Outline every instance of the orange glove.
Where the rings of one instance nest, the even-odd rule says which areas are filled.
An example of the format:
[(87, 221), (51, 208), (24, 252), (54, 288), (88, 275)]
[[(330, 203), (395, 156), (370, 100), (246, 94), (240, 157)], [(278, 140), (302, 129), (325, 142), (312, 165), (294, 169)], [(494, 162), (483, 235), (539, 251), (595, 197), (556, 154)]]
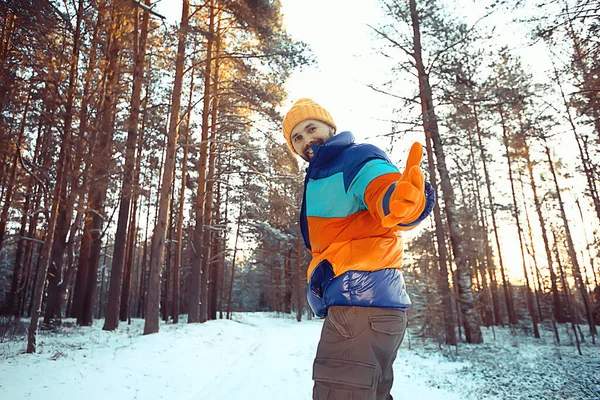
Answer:
[[(419, 166), (423, 153), (423, 149), (421, 143), (415, 142), (411, 147), (407, 161), (405, 170), (388, 199), (386, 199), (386, 194), (382, 196), (381, 201), (384, 202), (388, 201), (389, 213), (382, 220), (382, 226), (389, 228), (399, 224), (409, 224), (416, 220), (420, 216), (424, 209), (426, 200), (424, 187), (425, 183), (424, 176)], [(386, 205), (383, 205), (384, 210)]]

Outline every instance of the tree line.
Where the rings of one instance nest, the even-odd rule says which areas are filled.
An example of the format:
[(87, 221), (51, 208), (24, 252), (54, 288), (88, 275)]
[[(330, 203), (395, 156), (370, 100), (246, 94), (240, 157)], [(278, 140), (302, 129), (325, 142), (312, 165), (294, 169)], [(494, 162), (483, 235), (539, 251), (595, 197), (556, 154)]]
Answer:
[[(181, 313), (192, 323), (230, 316), (233, 310), (268, 310), (303, 315), (307, 257), (298, 233), (298, 211), (302, 193), (303, 172), (279, 136), (281, 117), (276, 109), (286, 98), (284, 83), (293, 71), (313, 62), (308, 47), (285, 33), (279, 0), (183, 0), (179, 26), (170, 26), (147, 0), (80, 0), (64, 3), (35, 0), (11, 0), (0, 5), (0, 158), (0, 305), (2, 314), (14, 318), (30, 316), (28, 351), (34, 352), (38, 327), (50, 329), (67, 316), (86, 326), (103, 317), (105, 330), (113, 330), (132, 318), (145, 318), (144, 334), (158, 332), (160, 319), (178, 324)], [(439, 196), (431, 219), (434, 229), (424, 229), (409, 244), (405, 269), (411, 295), (416, 332), (448, 344), (483, 342), (481, 327), (507, 326), (540, 336), (540, 324), (547, 323), (560, 343), (558, 323), (569, 323), (577, 344), (586, 339), (580, 327), (586, 323), (593, 342), (599, 321), (600, 177), (600, 103), (598, 99), (598, 6), (585, 0), (551, 0), (543, 15), (539, 7), (519, 23), (528, 29), (531, 42), (543, 43), (552, 61), (544, 84), (535, 81), (511, 46), (489, 47), (493, 34), (485, 25), (500, 10), (515, 12), (538, 5), (538, 1), (491, 1), (481, 21), (469, 24), (446, 2), (430, 0), (379, 1), (386, 18), (372, 28), (377, 49), (397, 64), (387, 84), (370, 86), (399, 104), (389, 143), (418, 129), (427, 150), (426, 170)], [(508, 276), (516, 267), (523, 271), (522, 282)], [(566, 148), (575, 150), (571, 158), (561, 156)]]
[(77, 319), (77, 324), (90, 325), (95, 318), (104, 317), (104, 330), (113, 330), (132, 317), (145, 317), (144, 333), (158, 332), (159, 318), (177, 323), (181, 313), (188, 313), (188, 322), (203, 322), (231, 311), (238, 245), (264, 243), (264, 256), (246, 269), (267, 269), (271, 284), (260, 288), (265, 298), (262, 308), (290, 307), (292, 302), (278, 288), (296, 286), (303, 254), (297, 251), (296, 216), (289, 204), (297, 202), (298, 190), (290, 178), (298, 178), (298, 167), (291, 155), (272, 136), (281, 118), (275, 109), (285, 98), (283, 84), (293, 70), (312, 61), (306, 45), (291, 39), (283, 27), (279, 1), (208, 0), (194, 4), (183, 0), (180, 26), (169, 26), (149, 1), (113, 0), (81, 0), (64, 4), (39, 0), (13, 0), (0, 5), (2, 22), (0, 72), (2, 125), (1, 158), (2, 213), (0, 219), (2, 266), (2, 314), (15, 317), (30, 316), (28, 352), (35, 351), (38, 319), (43, 316), (43, 327), (58, 325), (64, 315)]
[[(380, 52), (397, 61), (398, 83), (393, 80), (384, 85), (370, 85), (374, 90), (396, 98), (405, 111), (395, 124), (392, 138), (420, 128), (425, 134), (429, 177), (437, 186), (439, 200), (433, 212), (434, 234), (425, 231), (412, 245), (415, 258), (410, 275), (415, 285), (420, 333), (438, 338), (442, 343), (455, 344), (462, 333), (468, 343), (482, 343), (481, 325), (520, 327), (540, 338), (539, 324), (546, 320), (553, 328), (556, 342), (561, 343), (556, 323), (570, 322), (577, 346), (585, 339), (578, 324), (587, 323), (593, 344), (600, 322), (599, 255), (600, 199), (598, 192), (600, 149), (600, 105), (598, 94), (600, 7), (589, 1), (512, 2), (490, 1), (479, 20), (469, 23), (451, 10), (451, 4), (438, 1), (414, 0), (403, 2), (383, 0), (381, 4), (388, 20), (372, 28), (380, 43)], [(530, 46), (542, 44), (549, 58), (545, 79), (536, 81), (523, 65), (520, 56), (507, 45), (493, 45), (494, 31), (485, 24), (503, 7), (505, 13), (529, 12), (518, 21), (528, 32)], [(509, 262), (522, 270), (523, 282), (508, 279)], [(413, 90), (409, 95), (398, 90), (407, 81), (413, 81)], [(501, 238), (503, 233), (518, 238), (516, 248)], [(570, 188), (577, 179), (584, 188), (581, 192)], [(567, 204), (576, 205), (576, 214), (567, 215)], [(566, 148), (573, 149), (573, 157), (564, 157)], [(514, 265), (514, 259), (522, 260), (520, 266)]]

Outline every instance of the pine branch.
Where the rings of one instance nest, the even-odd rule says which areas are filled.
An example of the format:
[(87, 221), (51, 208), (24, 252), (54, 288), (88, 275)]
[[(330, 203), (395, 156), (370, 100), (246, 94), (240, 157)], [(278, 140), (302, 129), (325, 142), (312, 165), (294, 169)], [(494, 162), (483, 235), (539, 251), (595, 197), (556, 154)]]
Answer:
[(139, 7), (153, 15), (154, 15), (164, 20), (166, 19), (166, 17), (160, 14), (155, 11), (150, 7), (140, 2), (140, 0), (132, 0), (133, 3)]

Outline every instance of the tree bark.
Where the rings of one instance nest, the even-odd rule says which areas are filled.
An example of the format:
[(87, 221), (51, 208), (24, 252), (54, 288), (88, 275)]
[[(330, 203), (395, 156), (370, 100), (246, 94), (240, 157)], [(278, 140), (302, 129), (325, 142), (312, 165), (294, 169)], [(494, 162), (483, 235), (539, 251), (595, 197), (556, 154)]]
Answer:
[(37, 330), (41, 309), (47, 272), (51, 261), (51, 252), (58, 211), (61, 187), (63, 183), (63, 177), (66, 153), (66, 144), (69, 138), (65, 136), (66, 131), (63, 131), (61, 148), (57, 165), (57, 177), (52, 206), (48, 223), (48, 232), (46, 235), (46, 242), (44, 246), (44, 263), (40, 270), (36, 275), (31, 310), (31, 319), (28, 331), (27, 353), (35, 353), (37, 346)]
[[(31, 309), (31, 321), (28, 329), (27, 348), (27, 353), (35, 353), (37, 346), (37, 330), (42, 306), (45, 284), (48, 270), (52, 261), (51, 256), (60, 203), (62, 187), (65, 184), (64, 179), (68, 147), (70, 143), (70, 127), (65, 127), (61, 133), (61, 137), (59, 154), (56, 166), (56, 180), (53, 194), (51, 211), (46, 215), (48, 219), (48, 229), (44, 246), (43, 264), (37, 272), (32, 296)], [(22, 136), (21, 132), (18, 142)], [(17, 152), (20, 151), (17, 146)]]
[[(78, 171), (72, 169), (71, 157), (67, 157), (65, 166), (64, 183), (61, 188), (59, 205), (59, 212), (52, 251), (52, 260), (50, 268), (52, 272), (48, 284), (48, 296), (45, 315), (45, 323), (49, 323), (56, 318), (61, 319), (61, 309), (56, 306), (60, 303), (59, 299), (63, 280), (63, 261), (66, 244), (66, 239), (70, 228), (74, 204), (77, 196), (74, 183), (71, 188), (72, 193), (67, 196), (67, 179), (77, 176)], [(83, 19), (84, 7), (83, 0), (79, 0), (78, 5), (73, 45), (64, 117), (64, 130), (69, 132), (65, 135), (70, 138), (72, 126), (73, 106), (76, 88), (80, 50), (80, 30)], [(67, 145), (71, 147), (70, 141)]]
[(206, 50), (206, 64), (204, 74), (204, 90), (202, 120), (202, 130), (199, 160), (197, 166), (198, 177), (196, 209), (196, 217), (193, 241), (192, 256), (191, 261), (192, 265), (188, 319), (188, 323), (203, 322), (207, 319), (202, 314), (202, 293), (206, 290), (204, 285), (207, 280), (207, 274), (202, 269), (204, 264), (203, 259), (203, 246), (208, 244), (203, 242), (204, 236), (204, 221), (206, 186), (206, 179), (208, 152), (209, 126), (209, 112), (212, 86), (211, 84), (213, 56), (214, 30), (214, 22), (215, 16), (213, 0), (210, 0), (208, 5), (210, 9), (209, 23)]
[[(78, 154), (83, 153), (83, 144), (86, 133), (88, 129), (88, 108), (91, 97), (90, 93), (92, 79), (96, 68), (97, 48), (99, 46), (100, 38), (99, 30), (104, 23), (105, 1), (101, 0), (97, 6), (98, 16), (94, 25), (91, 42), (89, 59), (84, 80), (83, 94), (81, 102), (79, 115), (78, 142)], [(82, 311), (87, 288), (88, 266), (89, 257), (91, 246), (91, 214), (86, 213), (84, 216), (84, 229), (81, 241), (76, 280), (73, 296), (73, 304), (71, 308), (71, 317), (77, 318), (77, 323), (82, 325)], [(90, 140), (90, 146), (93, 146), (93, 140)], [(90, 148), (90, 154), (94, 151)]]
[(475, 310), (469, 269), (466, 263), (462, 241), (462, 233), (459, 225), (455, 203), (454, 190), (450, 182), (449, 174), (447, 169), (432, 98), (432, 91), (422, 58), (421, 43), (419, 25), (419, 18), (416, 7), (416, 0), (410, 0), (410, 11), (413, 29), (413, 54), (418, 72), (423, 124), (427, 139), (431, 138), (437, 161), (437, 168), (440, 175), (441, 185), (449, 227), (450, 237), (454, 258), (457, 268), (457, 282), (460, 306), (463, 318), (466, 339), (468, 343), (482, 343), (483, 339), (477, 314)]
[(211, 133), (209, 150), (210, 154), (208, 161), (208, 169), (206, 181), (206, 199), (204, 203), (204, 210), (202, 260), (203, 264), (202, 287), (202, 302), (200, 322), (204, 322), (209, 318), (208, 311), (208, 306), (211, 298), (215, 300), (214, 285), (208, 285), (215, 277), (212, 270), (214, 265), (211, 261), (212, 256), (211, 252), (212, 248), (213, 231), (212, 227), (213, 213), (214, 181), (216, 154), (217, 124), (219, 97), (218, 98), (219, 82), (220, 30), (221, 19), (219, 13), (217, 17), (217, 25), (215, 33), (215, 46), (213, 58), (214, 60), (214, 68), (211, 93), (210, 128)]
[(513, 200), (513, 216), (516, 222), (521, 252), (522, 264), (526, 285), (525, 289), (526, 291), (526, 305), (532, 320), (534, 335), (536, 338), (540, 338), (537, 317), (533, 305), (533, 300), (530, 287), (529, 276), (525, 256), (523, 235), (519, 215), (519, 211), (515, 189), (511, 156), (509, 148), (509, 139), (504, 124), (503, 125), (503, 141), (505, 148), (505, 155), (507, 159), (509, 174), (509, 178)]
[(548, 239), (545, 221), (542, 211), (541, 202), (537, 193), (537, 186), (534, 175), (532, 162), (531, 162), (529, 149), (525, 141), (526, 150), (525, 148), (525, 156), (531, 185), (534, 199), (534, 202), (537, 213), (546, 252), (548, 265), (550, 271), (553, 288), (553, 294), (555, 317), (558, 322), (563, 322), (562, 313), (562, 308), (560, 300), (560, 296), (557, 288), (555, 291), (555, 281), (556, 277), (553, 270), (551, 252)]
[(180, 287), (180, 272), (182, 256), (183, 220), (185, 201), (185, 195), (187, 180), (187, 167), (189, 147), (189, 134), (191, 115), (193, 104), (194, 80), (194, 75), (195, 69), (192, 68), (190, 74), (190, 84), (186, 118), (186, 123), (182, 143), (183, 151), (183, 155), (181, 171), (182, 176), (181, 181), (181, 186), (179, 198), (178, 216), (175, 239), (176, 243), (174, 264), (173, 269), (173, 286), (172, 290), (173, 294), (172, 307), (173, 323), (179, 323), (180, 299), (179, 289)]
[(116, 111), (116, 100), (118, 95), (119, 71), (118, 65), (121, 48), (122, 11), (120, 3), (116, 3), (111, 11), (110, 40), (106, 72), (106, 86), (101, 113), (101, 124), (94, 152), (91, 170), (91, 174), (94, 184), (90, 186), (90, 192), (88, 200), (89, 208), (93, 210), (91, 230), (91, 247), (90, 252), (88, 278), (82, 316), (82, 325), (90, 326), (93, 322), (97, 288), (98, 269), (100, 260), (102, 241), (102, 232), (104, 223), (106, 219), (105, 212), (105, 203), (107, 194), (111, 161), (110, 156), (110, 150), (114, 129), (114, 115)]
[[(225, 274), (226, 272), (225, 261), (227, 250), (227, 231), (225, 228), (221, 240), (222, 253), (221, 258), (222, 272), (220, 278), (221, 295), (220, 296), (220, 313), (219, 318), (223, 320), (223, 312), (225, 308), (224, 302), (225, 290)], [(223, 224), (225, 227), (228, 223), (229, 207), (229, 196), (230, 192), (228, 184), (230, 175), (228, 172), (227, 177), (225, 200), (225, 208), (224, 213)], [(230, 171), (231, 163), (231, 154), (230, 152), (228, 159), (227, 171)]]
[(0, 252), (2, 251), (8, 218), (8, 214), (10, 207), (12, 204), (12, 197), (15, 190), (16, 174), (19, 161), (21, 143), (24, 136), (27, 117), (29, 109), (32, 89), (30, 89), (25, 104), (19, 130), (16, 141), (15, 151), (12, 162), (11, 167), (6, 186), (6, 196), (3, 200), (2, 210), (0, 213)]
[(19, 287), (23, 262), (22, 261), (24, 253), (25, 242), (24, 238), (26, 234), (26, 230), (32, 195), (32, 183), (30, 178), (28, 181), (24, 204), (22, 210), (22, 214), (19, 232), (19, 238), (17, 242), (17, 249), (16, 251), (10, 290), (2, 309), (2, 315), (9, 316), (15, 315), (16, 307), (15, 301), (17, 292)]
[[(485, 249), (485, 254), (481, 255), (481, 261), (478, 267), (484, 294), (485, 310), (484, 311), (486, 326), (493, 326), (495, 313), (497, 305), (494, 294), (491, 292), (487, 281), (487, 271), (493, 267), (492, 252), (489, 242), (488, 227), (484, 210), (480, 188), (480, 176), (477, 171), (477, 166), (472, 135), (472, 133), (469, 129), (469, 143), (470, 157), (472, 165), (472, 172), (475, 177), (474, 188), (475, 205), (480, 222), (478, 225), (481, 229), (483, 234), (483, 245)], [(479, 129), (476, 111), (476, 107), (474, 107), (476, 123)]]
[(128, 121), (125, 159), (116, 234), (115, 235), (115, 243), (111, 268), (110, 282), (105, 322), (103, 330), (114, 330), (118, 327), (122, 290), (124, 260), (127, 232), (131, 203), (136, 147), (144, 71), (147, 33), (148, 33), (148, 11), (144, 12), (141, 33), (138, 38), (138, 8), (133, 4), (134, 31), (133, 48), (134, 65), (132, 94), (130, 107), (131, 111)]
[[(143, 155), (143, 149), (145, 130), (146, 113), (138, 136), (136, 163), (134, 171), (133, 185), (134, 189), (132, 196), (133, 210), (130, 225), (128, 239), (128, 250), (125, 268), (125, 273), (122, 288), (119, 320), (124, 322), (129, 320), (131, 316), (132, 294), (132, 290), (133, 278), (136, 264), (137, 252), (138, 209), (140, 190), (140, 182), (141, 162)], [(141, 213), (142, 206), (139, 206), (139, 213)], [(144, 107), (146, 107), (146, 101)]]
[(146, 307), (144, 334), (158, 333), (159, 325), (160, 278), (163, 261), (167, 219), (169, 220), (171, 187), (173, 182), (173, 177), (175, 162), (175, 152), (178, 136), (179, 115), (184, 64), (185, 60), (185, 46), (189, 23), (189, 0), (182, 0), (182, 15), (179, 33), (179, 38), (174, 85), (171, 102), (171, 106), (165, 162), (160, 193), (160, 206), (158, 220), (155, 226), (152, 238), (152, 247), (155, 256), (150, 266), (148, 292)]
[(583, 303), (586, 314), (587, 320), (592, 338), (592, 342), (595, 343), (596, 328), (593, 315), (590, 304), (586, 287), (583, 281), (581, 271), (578, 260), (565, 210), (561, 192), (549, 147), (546, 144), (545, 149), (547, 157), (550, 171), (552, 175), (558, 199), (561, 216), (565, 230), (568, 251), (572, 264), (573, 272)]
[(520, 171), (519, 175), (519, 179), (523, 201), (523, 207), (525, 214), (529, 243), (530, 247), (529, 247), (528, 251), (533, 260), (535, 272), (537, 286), (535, 291), (535, 295), (540, 322), (544, 320), (544, 316), (542, 310), (540, 302), (540, 297), (543, 293), (539, 268), (537, 262), (537, 258), (535, 254), (535, 248), (531, 225), (525, 197), (525, 188), (521, 171)]
[[(174, 214), (170, 212), (167, 230), (166, 256), (164, 270), (165, 270), (164, 285), (164, 289), (162, 290), (161, 303), (162, 320), (167, 323), (170, 310), (169, 303), (169, 285), (171, 278), (172, 246), (174, 221)], [(170, 202), (171, 204), (169, 209), (174, 210), (174, 199), (175, 185), (172, 183), (171, 191)], [(173, 182), (175, 181), (175, 176), (173, 176)], [(173, 170), (175, 173), (175, 168)]]
[[(511, 295), (508, 281), (505, 272), (503, 259), (495, 213), (494, 201), (491, 189), (491, 182), (487, 166), (487, 161), (482, 139), (482, 133), (479, 125), (476, 106), (474, 103), (474, 113), (476, 117), (476, 124), (480, 153), (484, 171), (484, 173), (488, 195), (488, 199), (492, 221), (492, 226), (494, 231), (496, 247), (498, 254), (503, 286), (503, 290), (507, 309), (509, 324), (514, 324), (517, 322), (514, 310), (513, 300)], [(496, 322), (502, 324), (503, 324), (502, 317), (499, 307), (496, 307)]]
[(597, 188), (596, 181), (594, 177), (594, 172), (590, 165), (589, 159), (586, 155), (582, 146), (580, 137), (579, 136), (570, 110), (569, 103), (565, 95), (560, 78), (560, 76), (556, 68), (553, 65), (555, 77), (563, 102), (569, 123), (577, 144), (581, 158), (582, 165), (588, 184), (588, 188), (599, 222), (600, 220), (600, 195)]
[(574, 334), (579, 355), (582, 355), (579, 339), (576, 327), (576, 320), (575, 311), (572, 305), (571, 300), (570, 287), (569, 289), (568, 283), (565, 277), (564, 269), (560, 258), (560, 254), (558, 248), (558, 243), (556, 233), (552, 230), (554, 240), (554, 244), (555, 256), (557, 260), (561, 282), (564, 290), (566, 299), (567, 307), (569, 314), (570, 318), (570, 324)]
[(233, 290), (233, 286), (235, 275), (235, 265), (237, 253), (239, 237), (240, 237), (240, 231), (243, 208), (244, 209), (243, 200), (240, 205), (240, 209), (238, 217), (237, 222), (236, 236), (234, 246), (232, 258), (231, 275), (230, 283), (228, 293), (228, 301), (226, 319), (231, 319), (232, 298)]

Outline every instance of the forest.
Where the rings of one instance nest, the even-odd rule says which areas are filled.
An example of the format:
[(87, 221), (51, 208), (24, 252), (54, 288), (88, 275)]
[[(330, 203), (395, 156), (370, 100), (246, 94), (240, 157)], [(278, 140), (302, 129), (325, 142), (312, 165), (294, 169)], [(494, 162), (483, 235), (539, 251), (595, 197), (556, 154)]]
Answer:
[[(169, 23), (149, 0), (5, 0), (0, 5), (0, 335), (27, 341), (27, 353), (35, 353), (38, 332), (57, 330), (66, 319), (82, 327), (100, 323), (106, 332), (143, 318), (143, 334), (157, 333), (161, 324), (197, 323), (230, 318), (233, 312), (267, 311), (294, 315), (297, 321), (313, 318), (305, 300), (306, 271), (311, 255), (304, 249), (298, 225), (305, 167), (290, 153), (281, 134), (282, 106), (289, 98), (284, 85), (293, 73), (318, 63), (308, 45), (287, 33), (279, 0), (169, 0), (182, 4), (178, 23)], [(395, 65), (385, 83), (372, 82), (371, 89), (398, 104), (385, 139), (391, 148), (406, 132), (420, 132), (426, 155), (421, 166), (439, 196), (431, 218), (406, 243), (404, 272), (412, 301), (412, 334), (444, 345), (483, 344), (482, 328), (507, 327), (512, 333), (539, 338), (541, 329), (551, 330), (556, 345), (569, 339), (580, 355), (583, 342), (596, 343), (600, 308), (600, 3), (589, 0), (493, 0), (479, 19), (471, 22), (447, 0), (378, 0), (385, 18), (371, 27), (374, 49)], [(498, 28), (489, 22), (498, 13), (517, 15), (530, 43), (542, 45), (551, 61), (541, 80), (530, 71), (510, 43), (492, 44)]]

